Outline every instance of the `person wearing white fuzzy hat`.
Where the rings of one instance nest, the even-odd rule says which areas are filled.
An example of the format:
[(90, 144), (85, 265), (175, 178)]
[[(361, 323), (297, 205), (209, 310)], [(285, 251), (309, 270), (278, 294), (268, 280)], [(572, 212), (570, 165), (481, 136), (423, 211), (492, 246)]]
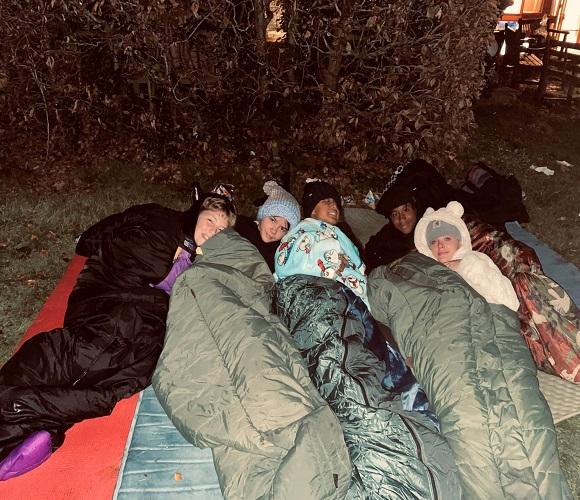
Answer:
[(457, 201), (450, 201), (447, 206), (436, 211), (430, 207), (416, 225), (414, 236), (415, 246), (419, 252), (440, 262), (456, 272), (476, 291), (485, 298), (488, 303), (504, 305), (513, 311), (517, 311), (519, 307), (519, 301), (510, 280), (504, 276), (492, 260), (485, 254), (472, 250), (471, 239), (467, 228), (461, 217), (464, 212), (463, 206)]
[(268, 197), (258, 210), (256, 221), (249, 217), (238, 216), (235, 228), (239, 234), (250, 241), (260, 252), (274, 273), (274, 257), (278, 243), (287, 233), (290, 229), (297, 225), (300, 220), (300, 206), (295, 198), (287, 191), (274, 181), (267, 181), (262, 188)]

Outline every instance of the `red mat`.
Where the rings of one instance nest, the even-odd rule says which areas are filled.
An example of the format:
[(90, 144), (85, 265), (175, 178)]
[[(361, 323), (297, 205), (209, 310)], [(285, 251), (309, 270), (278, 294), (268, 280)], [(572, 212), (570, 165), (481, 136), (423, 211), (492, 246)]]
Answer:
[[(121, 464), (126, 442), (138, 399), (137, 395), (118, 403), (110, 416), (83, 421), (67, 431), (64, 443), (49, 460), (36, 469), (23, 476), (0, 482), (0, 499), (5, 500), (85, 500), (103, 500), (112, 498)], [(22, 342), (35, 334), (62, 326), (68, 297), (81, 270), (86, 259), (75, 255), (61, 280), (24, 336)]]

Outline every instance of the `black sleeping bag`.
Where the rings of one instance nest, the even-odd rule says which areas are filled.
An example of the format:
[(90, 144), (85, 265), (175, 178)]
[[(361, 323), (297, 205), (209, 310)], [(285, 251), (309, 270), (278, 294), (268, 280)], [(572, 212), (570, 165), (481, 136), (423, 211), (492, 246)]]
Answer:
[(177, 248), (184, 240), (184, 213), (152, 204), (130, 207), (125, 212), (108, 217), (90, 228), (80, 237), (76, 252), (89, 258), (70, 295), (63, 327), (39, 334), (28, 340), (0, 370), (0, 460), (33, 431), (46, 430), (52, 434), (54, 448), (62, 443), (65, 431), (75, 423), (85, 419), (109, 414), (118, 401), (143, 389), (148, 385), (163, 345), (168, 302), (166, 293), (150, 286), (161, 281), (169, 272)]

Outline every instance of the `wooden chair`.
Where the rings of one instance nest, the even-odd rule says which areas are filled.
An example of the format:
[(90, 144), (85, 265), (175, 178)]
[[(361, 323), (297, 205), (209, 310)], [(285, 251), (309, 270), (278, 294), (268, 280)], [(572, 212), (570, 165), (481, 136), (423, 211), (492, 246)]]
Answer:
[(546, 96), (546, 92), (549, 82), (556, 80), (561, 82), (562, 86), (566, 93), (566, 99), (571, 102), (575, 97), (575, 90), (580, 87), (580, 51), (580, 43), (571, 43), (566, 41), (568, 32), (559, 30), (549, 30), (549, 35), (564, 35), (562, 42), (554, 36), (549, 36), (544, 52), (542, 70), (537, 95), (537, 99), (541, 102)]
[[(517, 19), (517, 29), (513, 30), (506, 26), (505, 37), (506, 50), (503, 63), (505, 67), (512, 68), (511, 85), (517, 85), (520, 83), (538, 83), (528, 79), (535, 72), (539, 74), (542, 67), (547, 37), (539, 33), (542, 24), (543, 16), (529, 16)], [(548, 17), (546, 29), (549, 29), (549, 24), (550, 20)]]

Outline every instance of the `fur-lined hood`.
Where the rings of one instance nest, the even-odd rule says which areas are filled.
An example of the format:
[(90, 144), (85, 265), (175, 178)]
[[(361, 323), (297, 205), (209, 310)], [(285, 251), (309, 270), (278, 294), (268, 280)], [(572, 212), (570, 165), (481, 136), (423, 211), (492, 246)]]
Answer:
[(426, 210), (424, 215), (417, 223), (414, 234), (414, 242), (417, 249), (420, 253), (429, 257), (434, 258), (426, 239), (426, 232), (428, 224), (432, 221), (437, 220), (442, 220), (454, 226), (459, 230), (461, 237), (461, 245), (453, 257), (453, 260), (462, 259), (466, 254), (472, 250), (471, 239), (466, 225), (461, 218), (464, 212), (463, 206), (458, 201), (450, 201), (446, 207), (436, 210), (430, 207)]

